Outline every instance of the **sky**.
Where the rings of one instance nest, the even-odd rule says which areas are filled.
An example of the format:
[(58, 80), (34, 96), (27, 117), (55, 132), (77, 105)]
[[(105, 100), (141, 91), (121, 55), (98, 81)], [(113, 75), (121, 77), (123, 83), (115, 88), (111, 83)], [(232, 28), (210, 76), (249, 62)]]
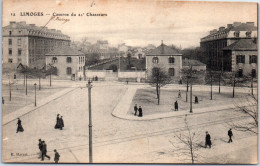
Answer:
[[(55, 28), (60, 30), (65, 34), (70, 36), (72, 41), (79, 41), (83, 38), (87, 37), (89, 41), (93, 43), (97, 40), (107, 40), (111, 46), (116, 46), (121, 43), (125, 43), (130, 46), (146, 46), (149, 44), (160, 45), (162, 39), (165, 44), (180, 46), (184, 48), (200, 46), (200, 38), (208, 35), (210, 30), (225, 26), (234, 22), (254, 22), (257, 26), (257, 3), (239, 2), (212, 2), (186, 1), (156, 0), (145, 1), (143, 0), (69, 0), (47, 0), (43, 1), (37, 0), (3, 0), (3, 13), (2, 26), (8, 25), (10, 21), (25, 21), (29, 24), (35, 24), (38, 26), (46, 26), (51, 29)], [(22, 12), (42, 12), (44, 16), (21, 16)], [(86, 13), (107, 14), (107, 16), (86, 16)], [(60, 14), (69, 14), (69, 16), (57, 16), (50, 21), (53, 13)], [(77, 14), (77, 16), (71, 16), (71, 13)], [(83, 16), (78, 16), (78, 14), (84, 14)], [(11, 16), (13, 12), (16, 16)], [(64, 23), (65, 18), (68, 21)]]

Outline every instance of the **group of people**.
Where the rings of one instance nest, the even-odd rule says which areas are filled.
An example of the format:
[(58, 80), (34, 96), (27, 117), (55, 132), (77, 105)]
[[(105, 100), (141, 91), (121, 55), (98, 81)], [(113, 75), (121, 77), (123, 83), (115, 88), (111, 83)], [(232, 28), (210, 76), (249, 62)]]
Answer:
[[(207, 132), (209, 131), (206, 131), (205, 144), (205, 148), (209, 147), (210, 148), (211, 148), (212, 142), (211, 141), (211, 137), (209, 133)], [(233, 134), (231, 127), (228, 131), (229, 140), (228, 143), (233, 142), (232, 138)]]
[[(174, 104), (174, 110), (177, 111), (178, 111), (178, 101), (176, 100)], [(195, 96), (195, 104), (196, 104), (200, 103), (198, 102), (198, 98), (199, 97)], [(181, 92), (179, 89), (178, 94), (178, 98), (181, 98)]]
[(136, 116), (137, 114), (137, 110), (139, 114), (138, 113), (138, 117), (142, 117), (143, 115), (142, 107), (140, 105), (138, 109), (137, 104), (135, 104), (134, 109), (134, 113), (135, 111), (134, 115)]
[[(57, 114), (56, 123), (55, 127), (53, 128), (62, 130), (64, 126), (64, 122), (62, 117), (64, 117), (59, 115), (61, 114)], [(60, 117), (59, 118), (59, 116), (60, 116)]]
[[(44, 157), (46, 157), (50, 160), (51, 157), (47, 155), (47, 146), (44, 140), (39, 139), (39, 144), (38, 144), (40, 152), (40, 154), (39, 158), (41, 158), (41, 161), (44, 161)], [(55, 163), (58, 163), (60, 155), (59, 154), (56, 149), (54, 149), (54, 153), (55, 153), (54, 159)]]

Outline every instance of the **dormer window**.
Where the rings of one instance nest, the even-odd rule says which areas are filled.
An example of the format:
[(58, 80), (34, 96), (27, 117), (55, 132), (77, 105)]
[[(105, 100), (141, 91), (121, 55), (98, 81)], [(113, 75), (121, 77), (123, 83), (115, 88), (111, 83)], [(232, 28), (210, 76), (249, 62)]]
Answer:
[(246, 33), (246, 37), (252, 38), (251, 37), (251, 31), (247, 32)]
[(239, 32), (234, 32), (234, 36), (235, 38), (239, 38)]

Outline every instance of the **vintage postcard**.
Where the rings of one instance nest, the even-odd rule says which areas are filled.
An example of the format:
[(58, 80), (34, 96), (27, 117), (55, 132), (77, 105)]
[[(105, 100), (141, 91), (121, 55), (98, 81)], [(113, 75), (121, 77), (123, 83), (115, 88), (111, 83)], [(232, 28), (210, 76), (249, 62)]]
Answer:
[(3, 0), (2, 23), (2, 162), (7, 163), (125, 163), (196, 164), (258, 164), (258, 64), (258, 4), (254, 2), (229, 2), (150, 0), (44, 0)]

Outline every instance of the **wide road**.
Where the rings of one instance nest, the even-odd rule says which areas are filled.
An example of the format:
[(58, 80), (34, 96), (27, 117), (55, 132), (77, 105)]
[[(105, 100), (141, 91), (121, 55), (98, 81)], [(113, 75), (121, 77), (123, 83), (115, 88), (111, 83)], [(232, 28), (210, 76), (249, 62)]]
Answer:
[[(118, 83), (114, 84), (100, 83), (94, 83), (92, 90), (92, 111), (93, 133), (93, 162), (119, 162), (123, 163), (128, 162), (147, 163), (176, 162), (180, 163), (189, 162), (189, 157), (184, 156), (175, 145), (182, 145), (176, 140), (175, 134), (185, 133), (184, 117), (175, 117), (146, 121), (134, 121), (119, 119), (111, 115), (111, 113), (126, 91), (127, 86), (138, 86), (136, 85), (126, 85)], [(6, 162), (37, 162), (42, 163), (38, 157), (38, 139), (46, 140), (48, 153), (52, 157), (50, 161), (46, 160), (43, 162), (53, 162), (53, 149), (57, 149), (61, 156), (60, 162), (71, 162), (84, 163), (88, 162), (88, 94), (87, 88), (79, 88), (22, 117), (22, 124), (25, 130), (23, 133), (16, 133), (16, 122), (12, 122), (3, 126), (3, 135), (2, 140), (3, 150), (2, 159)], [(211, 149), (201, 148), (198, 152), (200, 153), (199, 162), (220, 162), (224, 163), (245, 162), (255, 162), (256, 158), (256, 137), (251, 134), (234, 131), (235, 138), (233, 144), (228, 144), (227, 131), (229, 128), (228, 122), (244, 120), (244, 116), (232, 110), (226, 110), (199, 114), (194, 114), (187, 117), (189, 124), (194, 132), (198, 135), (197, 143), (204, 145), (205, 130), (211, 134), (213, 145)], [(53, 129), (56, 122), (56, 116), (58, 113), (62, 115), (65, 123), (65, 128), (62, 130)], [(252, 143), (243, 143), (248, 141)]]

